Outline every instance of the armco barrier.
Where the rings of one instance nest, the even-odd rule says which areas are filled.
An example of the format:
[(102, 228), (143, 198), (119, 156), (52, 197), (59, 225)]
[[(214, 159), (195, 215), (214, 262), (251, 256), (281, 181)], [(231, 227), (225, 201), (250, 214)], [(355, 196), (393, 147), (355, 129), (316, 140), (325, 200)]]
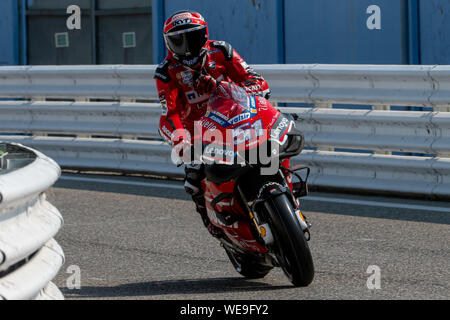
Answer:
[[(340, 103), (347, 104), (427, 106), (436, 107), (443, 106), (448, 107), (450, 99), (450, 66), (430, 65), (325, 65), (318, 64), (306, 65), (288, 65), (255, 65), (254, 69), (263, 75), (268, 82), (272, 91), (272, 101), (287, 102), (302, 102), (314, 104)], [(100, 66), (6, 66), (0, 68), (0, 97), (23, 98), (74, 98), (81, 97), (115, 99), (158, 99), (155, 83), (153, 77), (156, 65), (101, 65)]]
[(156, 88), (153, 78), (155, 66), (111, 66), (106, 65), (102, 66), (8, 66), (0, 68), (0, 97), (16, 97), (25, 98), (50, 97), (59, 98), (66, 97), (70, 98), (77, 97), (82, 97), (116, 99), (128, 98), (133, 99), (157, 99)]
[(28, 164), (0, 170), (0, 299), (10, 300), (23, 299), (64, 299), (61, 293), (51, 281), (55, 276), (64, 262), (64, 255), (62, 249), (53, 238), (64, 223), (62, 217), (56, 208), (46, 200), (45, 192), (58, 178), (60, 174), (60, 168), (55, 162), (40, 152), (31, 149), (18, 144), (8, 144), (5, 152), (27, 153), (32, 155)]
[(171, 160), (171, 150), (169, 146), (160, 141), (149, 141), (122, 139), (86, 138), (44, 137), (0, 136), (0, 139), (19, 142), (29, 145), (48, 154), (64, 168), (74, 169), (95, 170), (101, 170), (123, 172), (134, 172), (147, 173), (155, 175), (174, 177), (181, 176), (183, 171), (181, 167), (176, 167)]
[(318, 108), (279, 108), (284, 112), (298, 114), (297, 126), (305, 133), (306, 144), (308, 147), (323, 148), (341, 148), (375, 150), (382, 152), (413, 152), (446, 156), (450, 153), (450, 112), (418, 111), (399, 111), (365, 110), (332, 109)]
[[(380, 191), (430, 196), (449, 197), (450, 112), (446, 112), (450, 105), (450, 66), (290, 65), (256, 65), (255, 69), (261, 73), (269, 83), (272, 93), (271, 102), (300, 102), (313, 104), (312, 108), (279, 107), (283, 112), (298, 114), (297, 127), (305, 133), (306, 146), (317, 150), (306, 150), (294, 160), (308, 163), (312, 167), (311, 184), (326, 187), (345, 188), (351, 190)], [(170, 148), (159, 141), (157, 132), (160, 110), (156, 103), (131, 102), (130, 99), (156, 100), (157, 96), (152, 77), (156, 66), (39, 66), (33, 67), (0, 67), (0, 97), (24, 98), (28, 101), (0, 101), (0, 132), (16, 133), (29, 135), (1, 136), (2, 139), (26, 144), (44, 152), (54, 159), (63, 167), (71, 168), (147, 172), (164, 176), (178, 176), (183, 172), (170, 161)], [(336, 109), (328, 108), (332, 103), (373, 105), (373, 110)], [(432, 107), (434, 111), (390, 111), (389, 105)], [(74, 102), (42, 101), (43, 98), (72, 98)], [(121, 100), (109, 102), (88, 101), (96, 98)], [(400, 152), (419, 153), (424, 155), (394, 155)]]

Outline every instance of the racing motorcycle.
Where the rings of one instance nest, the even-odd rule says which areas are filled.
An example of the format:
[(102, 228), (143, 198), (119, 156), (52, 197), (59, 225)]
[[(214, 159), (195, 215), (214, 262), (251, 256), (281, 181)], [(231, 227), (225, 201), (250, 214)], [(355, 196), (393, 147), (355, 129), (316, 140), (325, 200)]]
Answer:
[(264, 278), (273, 267), (281, 267), (287, 277), (294, 286), (307, 286), (312, 282), (314, 275), (314, 266), (308, 243), (310, 236), (310, 226), (300, 208), (299, 198), (307, 194), (307, 181), (309, 174), (309, 167), (297, 166), (290, 167), (289, 159), (302, 151), (304, 144), (303, 134), (295, 128), (295, 122), (293, 116), (281, 113), (264, 98), (247, 94), (243, 88), (228, 82), (221, 82), (214, 94), (210, 97), (205, 115), (196, 124), (195, 144), (201, 147), (201, 153), (194, 159), (204, 164), (205, 176), (202, 182), (208, 216), (212, 224), (223, 231), (223, 235), (219, 239), (236, 271), (248, 279)]

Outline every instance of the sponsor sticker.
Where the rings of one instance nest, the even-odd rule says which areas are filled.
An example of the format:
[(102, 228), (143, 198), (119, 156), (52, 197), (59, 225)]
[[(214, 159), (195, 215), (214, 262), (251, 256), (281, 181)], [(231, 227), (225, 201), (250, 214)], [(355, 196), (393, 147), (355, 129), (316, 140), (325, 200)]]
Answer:
[(212, 145), (214, 144), (209, 144), (204, 148), (203, 155), (204, 159), (215, 161), (217, 161), (220, 163), (232, 163), (235, 157), (235, 152), (233, 149), (229, 149), (224, 146)]
[(167, 116), (168, 111), (167, 102), (165, 98), (165, 95), (163, 94), (162, 93), (159, 97), (160, 102), (161, 106), (161, 115), (165, 116), (166, 114)]
[(163, 130), (164, 134), (166, 134), (168, 138), (171, 138), (172, 134), (167, 128), (164, 124), (162, 127), (162, 132)]
[(173, 18), (173, 20), (175, 20), (183, 18), (191, 17), (191, 14), (189, 13), (180, 13), (176, 15)]
[(186, 85), (191, 86), (193, 85), (193, 74), (189, 71), (182, 71), (182, 72), (176, 74), (177, 79), (181, 80), (182, 83)]
[(170, 64), (169, 69), (173, 69), (181, 66), (183, 65), (180, 63), (176, 63), (176, 64), (171, 65)]
[(210, 61), (208, 65), (210, 69), (215, 69), (216, 67), (216, 62), (214, 61)]
[(233, 141), (234, 145), (239, 145), (246, 142), (252, 141), (264, 135), (264, 132), (261, 119), (259, 119), (252, 124), (248, 123), (246, 123), (237, 127), (233, 129)]
[(221, 118), (217, 115), (209, 112), (207, 112), (206, 117), (212, 120), (220, 125), (220, 126), (225, 127), (227, 125), (227, 121), (226, 120)]
[(177, 18), (177, 19), (173, 21), (173, 27), (191, 23), (192, 21), (193, 20), (187, 17), (184, 18)]
[(229, 120), (229, 124), (232, 125), (241, 122), (250, 118), (251, 116), (251, 114), (249, 113), (242, 113), (244, 114), (240, 114)]
[(160, 102), (161, 104), (161, 115), (166, 116), (168, 112), (167, 104), (166, 100), (164, 100)]
[(212, 122), (206, 119), (202, 119), (201, 123), (204, 128), (208, 130), (211, 130), (212, 131), (217, 129), (216, 125)]
[(209, 96), (205, 94), (203, 95), (198, 95), (193, 89), (192, 91), (186, 92), (185, 91), (185, 95), (187, 99), (190, 104), (194, 104), (203, 102), (208, 99)]
[(275, 123), (270, 133), (270, 137), (280, 142), (281, 138), (287, 130), (289, 126), (290, 122), (289, 119), (281, 115)]
[(249, 97), (250, 101), (250, 108), (252, 115), (257, 114), (256, 98), (253, 96), (251, 96)]

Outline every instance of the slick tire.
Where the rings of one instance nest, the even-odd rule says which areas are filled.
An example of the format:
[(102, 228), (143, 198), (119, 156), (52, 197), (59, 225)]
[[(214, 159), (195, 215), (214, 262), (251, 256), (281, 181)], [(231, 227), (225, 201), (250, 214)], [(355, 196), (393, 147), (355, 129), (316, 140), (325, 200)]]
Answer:
[(266, 200), (265, 205), (270, 221), (270, 225), (275, 239), (275, 251), (280, 264), (284, 272), (293, 285), (299, 287), (308, 286), (312, 281), (314, 277), (314, 266), (310, 250), (308, 244), (293, 207), (286, 194), (283, 193)]

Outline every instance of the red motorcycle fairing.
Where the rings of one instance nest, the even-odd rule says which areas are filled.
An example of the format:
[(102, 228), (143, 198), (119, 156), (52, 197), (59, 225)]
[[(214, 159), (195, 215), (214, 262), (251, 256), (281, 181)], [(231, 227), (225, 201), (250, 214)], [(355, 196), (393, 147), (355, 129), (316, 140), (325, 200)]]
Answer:
[[(252, 150), (262, 145), (270, 139), (281, 144), (287, 138), (286, 134), (292, 125), (287, 118), (283, 117), (280, 112), (276, 109), (264, 98), (257, 96), (250, 96), (242, 88), (228, 83), (229, 87), (224, 92), (212, 96), (208, 104), (206, 113), (195, 123), (194, 140), (201, 139), (203, 146), (206, 146), (203, 152), (203, 158), (213, 162), (229, 164), (234, 163), (237, 151)], [(223, 89), (222, 84), (218, 89)]]
[[(262, 254), (267, 253), (268, 249), (263, 245), (257, 242), (252, 232), (248, 220), (245, 219), (246, 215), (245, 209), (243, 209), (234, 196), (222, 200), (213, 206), (210, 204), (218, 197), (223, 194), (233, 194), (235, 189), (236, 179), (223, 183), (217, 184), (204, 178), (202, 182), (202, 188), (204, 191), (205, 202), (208, 216), (212, 224), (222, 229), (231, 241), (238, 246), (249, 251)], [(227, 212), (231, 212), (235, 215), (239, 215), (242, 220), (239, 219), (230, 225), (225, 224), (217, 217), (216, 210), (220, 213)], [(286, 178), (286, 179), (290, 189), (292, 190), (292, 179), (290, 173)], [(282, 167), (289, 168), (289, 159), (285, 159), (282, 163)]]
[[(280, 144), (286, 139), (291, 123), (286, 123), (286, 118), (265, 99), (261, 97), (250, 96), (241, 88), (230, 83), (220, 87), (217, 94), (212, 96), (208, 104), (208, 110), (196, 125), (202, 127), (197, 129), (194, 139), (202, 138), (202, 143), (205, 148), (202, 156), (210, 161), (223, 164), (231, 164), (235, 163), (237, 151), (250, 150), (264, 144), (268, 139), (277, 140)], [(241, 205), (234, 195), (236, 182), (238, 177), (219, 184), (205, 178), (202, 182), (206, 203), (207, 213), (212, 224), (222, 229), (231, 241), (236, 245), (251, 252), (263, 254), (268, 252), (267, 248), (256, 240), (249, 223), (248, 213)], [(219, 213), (226, 213), (235, 215), (237, 221), (227, 224), (217, 217), (216, 209)], [(283, 166), (289, 168), (289, 158), (282, 161)], [(292, 180), (287, 176), (287, 181), (292, 190)], [(222, 197), (228, 193), (229, 197)], [(220, 201), (216, 201), (220, 197)]]
[[(202, 187), (204, 191), (207, 213), (211, 223), (217, 227), (221, 228), (231, 241), (236, 245), (246, 250), (257, 253), (267, 253), (268, 251), (266, 247), (256, 241), (253, 235), (248, 221), (238, 219), (237, 221), (230, 225), (226, 225), (219, 220), (211, 203), (214, 199), (221, 194), (226, 193), (233, 193), (236, 181), (237, 180), (232, 180), (219, 185), (205, 179), (202, 182)], [(234, 197), (219, 201), (214, 207), (220, 212), (232, 210), (233, 214), (240, 215), (245, 219), (245, 213)]]

